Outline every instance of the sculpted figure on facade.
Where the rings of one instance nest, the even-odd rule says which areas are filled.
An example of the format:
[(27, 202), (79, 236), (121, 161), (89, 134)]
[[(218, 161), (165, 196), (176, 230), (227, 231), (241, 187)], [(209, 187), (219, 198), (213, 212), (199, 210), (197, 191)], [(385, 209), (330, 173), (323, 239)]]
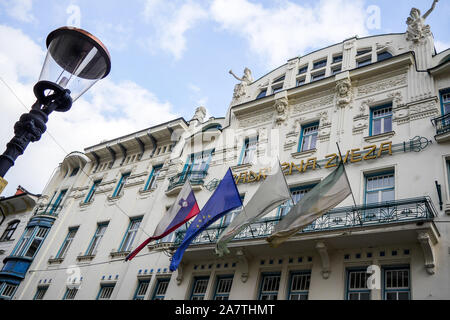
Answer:
[(406, 23), (408, 25), (407, 32), (407, 40), (415, 42), (419, 41), (423, 38), (427, 36), (431, 35), (430, 26), (425, 24), (425, 20), (434, 9), (438, 0), (434, 0), (432, 5), (430, 9), (422, 16), (420, 10), (416, 8), (412, 8), (410, 12), (410, 17), (407, 18)]
[(336, 102), (337, 106), (343, 108), (350, 104), (353, 98), (352, 88), (351, 83), (349, 79), (339, 80), (336, 86), (336, 98), (337, 96)]
[(195, 113), (192, 119), (193, 120), (197, 120), (200, 122), (198, 123), (203, 123), (204, 118), (206, 115), (206, 108), (202, 106), (200, 106), (196, 108)]
[(278, 126), (284, 123), (287, 124), (286, 122), (288, 115), (288, 100), (285, 98), (280, 98), (282, 99), (277, 99), (275, 102), (275, 106), (277, 113), (275, 120), (276, 125)]
[(245, 97), (247, 93), (247, 86), (253, 82), (253, 78), (250, 69), (246, 68), (244, 70), (244, 75), (240, 78), (234, 74), (232, 70), (228, 72), (235, 78), (241, 82), (235, 85), (233, 96), (233, 100), (232, 103), (238, 102), (241, 98)]

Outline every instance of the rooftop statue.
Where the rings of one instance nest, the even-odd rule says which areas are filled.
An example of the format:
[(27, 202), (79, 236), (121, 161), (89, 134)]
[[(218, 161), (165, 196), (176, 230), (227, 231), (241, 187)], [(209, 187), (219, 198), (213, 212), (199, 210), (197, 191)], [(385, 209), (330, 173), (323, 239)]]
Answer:
[(422, 16), (420, 10), (416, 8), (412, 8), (410, 12), (410, 17), (407, 18), (406, 23), (408, 25), (407, 34), (407, 40), (411, 40), (417, 43), (421, 39), (427, 36), (431, 35), (430, 26), (425, 24), (425, 20), (434, 9), (436, 4), (439, 0), (434, 0), (432, 5), (430, 9)]
[(228, 72), (235, 78), (241, 82), (235, 85), (233, 97), (233, 102), (234, 102), (245, 96), (247, 92), (247, 86), (253, 82), (253, 78), (250, 69), (246, 68), (244, 70), (244, 75), (240, 78), (234, 74), (232, 70)]

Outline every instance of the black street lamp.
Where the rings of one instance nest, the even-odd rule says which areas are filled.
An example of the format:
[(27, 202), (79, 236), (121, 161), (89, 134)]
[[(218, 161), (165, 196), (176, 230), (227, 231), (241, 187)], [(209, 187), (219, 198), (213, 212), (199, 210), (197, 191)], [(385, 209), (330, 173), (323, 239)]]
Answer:
[(13, 166), (15, 161), (24, 151), (30, 142), (38, 141), (46, 129), (49, 114), (54, 111), (65, 112), (71, 108), (73, 102), (99, 80), (107, 76), (111, 68), (111, 62), (109, 52), (100, 40), (86, 31), (78, 28), (70, 27), (62, 27), (51, 32), (46, 39), (47, 53), (43, 67), (38, 81), (33, 88), (37, 100), (33, 105), (30, 112), (22, 115), (19, 120), (14, 126), (14, 136), (7, 145), (6, 151), (0, 157), (0, 194), (6, 182), (3, 178), (9, 169)]

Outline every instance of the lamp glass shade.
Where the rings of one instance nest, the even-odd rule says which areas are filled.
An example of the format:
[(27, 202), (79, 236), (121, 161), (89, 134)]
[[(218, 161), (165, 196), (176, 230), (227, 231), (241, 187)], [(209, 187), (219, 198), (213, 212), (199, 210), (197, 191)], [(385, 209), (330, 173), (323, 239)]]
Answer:
[(70, 91), (73, 102), (90, 88), (94, 84), (99, 80), (107, 76), (110, 71), (111, 65), (109, 52), (103, 44), (97, 38), (86, 31), (78, 28), (70, 27), (64, 27), (55, 30), (48, 35), (47, 40), (47, 54), (45, 60), (39, 79), (53, 82)]

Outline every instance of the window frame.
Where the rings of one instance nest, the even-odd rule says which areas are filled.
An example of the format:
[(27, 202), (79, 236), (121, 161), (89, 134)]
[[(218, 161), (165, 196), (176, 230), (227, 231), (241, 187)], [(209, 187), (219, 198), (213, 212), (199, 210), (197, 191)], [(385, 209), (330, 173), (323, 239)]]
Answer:
[(144, 187), (144, 191), (156, 189), (157, 187), (157, 179), (159, 175), (162, 168), (163, 164), (159, 164), (152, 167), (152, 170), (148, 178)]
[[(388, 103), (376, 106), (370, 108), (369, 131), (369, 136), (374, 136), (382, 134), (393, 131), (393, 108), (392, 101)], [(374, 121), (379, 119), (383, 119), (382, 122), (381, 128), (379, 133), (374, 134)], [(374, 113), (383, 109), (391, 109), (387, 113), (381, 116), (374, 116)], [(389, 118), (390, 120), (391, 131), (386, 131), (385, 128), (385, 119), (386, 119)]]
[[(394, 199), (392, 200), (387, 200), (390, 201), (394, 201), (396, 197), (395, 196), (396, 184), (395, 170), (394, 168), (372, 173), (368, 173), (364, 174), (364, 203), (365, 205), (370, 204), (375, 202), (368, 203), (367, 198), (368, 193), (377, 193), (378, 195), (378, 202), (376, 203), (385, 202), (380, 200), (383, 191), (392, 190), (394, 191)], [(393, 185), (392, 187), (380, 188), (373, 190), (368, 190), (368, 179), (379, 177), (389, 176), (392, 175), (393, 177)]]
[[(39, 285), (36, 290), (36, 292), (33, 298), (33, 300), (43, 300), (44, 297), (49, 287), (49, 285)], [(42, 294), (40, 297), (39, 295), (42, 293)]]
[[(150, 285), (150, 279), (138, 279), (138, 284), (135, 291), (133, 298), (133, 300), (144, 300)], [(146, 287), (143, 294), (138, 294), (141, 290), (142, 292), (141, 287), (142, 285), (146, 285)]]
[[(55, 258), (59, 258), (64, 259), (76, 235), (79, 228), (78, 226), (76, 227), (72, 227), (68, 229), (68, 232), (60, 248), (57, 253)], [(73, 235), (70, 239), (69, 236), (70, 236), (73, 231)], [(62, 250), (64, 249), (65, 251)], [(68, 241), (68, 245), (67, 243)]]
[[(25, 257), (30, 257), (26, 255), (29, 252), (31, 245), (34, 241), (36, 239), (40, 240), (40, 242), (36, 249), (34, 253), (30, 258), (34, 258), (34, 257), (39, 250), (45, 240), (45, 239), (49, 232), (50, 228), (42, 226), (37, 225), (26, 228), (21, 238), (13, 250), (12, 255), (16, 256)], [(37, 236), (40, 230), (46, 231), (43, 237)], [(30, 231), (29, 235), (26, 234)]]
[[(119, 252), (124, 252), (131, 251), (134, 242), (136, 238), (136, 236), (139, 230), (140, 225), (142, 222), (143, 217), (141, 216), (142, 217), (138, 217), (130, 219), (130, 222), (121, 243), (119, 247)], [(126, 241), (130, 232), (133, 232), (132, 240), (127, 245), (125, 239)], [(138, 222), (138, 224), (135, 230), (131, 230), (132, 227), (134, 223), (135, 223)]]
[[(279, 206), (278, 205), (277, 214), (277, 218), (281, 218), (286, 215), (289, 211), (296, 203), (302, 199), (304, 195), (317, 185), (317, 183), (309, 183), (311, 184), (307, 184), (299, 186), (289, 188), (290, 193), (292, 198), (288, 200), (284, 203)], [(303, 196), (294, 203), (293, 204), (294, 197), (293, 193), (296, 193), (294, 192), (299, 192), (304, 193)], [(282, 212), (286, 211), (286, 213)]]
[[(63, 300), (75, 300), (76, 295), (78, 292), (78, 288), (71, 288), (67, 287), (62, 299)], [(67, 297), (69, 294), (70, 293), (74, 291), (72, 290), (75, 290), (72, 298), (68, 299)]]
[[(0, 282), (0, 299), (9, 300), (11, 300), (14, 296), (17, 290), (19, 285), (14, 283), (10, 283), (5, 281), (4, 282)], [(7, 286), (13, 287), (12, 290), (11, 294), (7, 296), (4, 295), (4, 292)]]
[[(215, 285), (214, 292), (213, 300), (229, 300), (229, 298), (231, 290), (233, 284), (234, 276), (233, 274), (227, 274), (225, 275), (219, 275), (216, 277), (216, 281)], [(220, 294), (217, 290), (219, 289), (219, 285), (222, 280), (230, 280), (231, 278), (231, 283), (229, 287), (229, 291), (227, 292), (220, 292)], [(216, 299), (219, 298), (225, 298), (223, 299)]]
[(120, 196), (122, 191), (124, 188), (124, 186), (126, 183), (131, 174), (131, 172), (127, 172), (122, 174), (120, 179), (118, 183), (112, 196), (112, 197), (116, 197)]
[[(152, 300), (164, 300), (165, 296), (167, 292), (168, 287), (170, 283), (170, 278), (157, 277), (156, 282), (153, 292), (152, 296)], [(165, 287), (164, 295), (160, 294), (158, 294), (158, 291), (160, 287), (161, 283), (167, 284)]]
[[(278, 300), (278, 296), (280, 288), (281, 280), (281, 271), (279, 272), (265, 272), (261, 273), (261, 277), (259, 282), (258, 299), (259, 300), (264, 300), (269, 301)], [(264, 281), (266, 277), (273, 277), (275, 276), (279, 277), (278, 278), (278, 287), (277, 291), (268, 291), (264, 293), (263, 294)], [(262, 299), (263, 295), (264, 294), (270, 295), (274, 295), (277, 299)]]
[(95, 194), (95, 192), (98, 186), (102, 181), (100, 178), (99, 180), (95, 180), (92, 185), (89, 192), (84, 201), (84, 203), (89, 203), (93, 201), (93, 198)]
[(58, 210), (58, 208), (62, 205), (64, 198), (67, 193), (68, 190), (66, 189), (64, 189), (60, 191), (57, 198), (53, 204), (49, 212), (49, 215), (51, 215)]
[(350, 294), (358, 294), (358, 299), (356, 300), (361, 300), (360, 298), (360, 294), (364, 294), (368, 293), (369, 295), (368, 301), (369, 300), (371, 300), (371, 290), (368, 288), (360, 288), (354, 289), (350, 288), (351, 280), (351, 273), (364, 273), (366, 278), (364, 283), (367, 287), (367, 280), (370, 276), (370, 275), (367, 271), (367, 267), (353, 267), (349, 268), (346, 268), (345, 289), (345, 300), (353, 300), (355, 299), (350, 299)]
[[(299, 270), (297, 271), (291, 271), (289, 275), (288, 290), (287, 296), (287, 300), (308, 300), (309, 295), (309, 291), (311, 280), (311, 270)], [(306, 290), (299, 290), (293, 291), (292, 288), (294, 277), (298, 275), (310, 276), (308, 280), (306, 280), (308, 283), (308, 289)], [(295, 294), (295, 295), (304, 296), (306, 293), (306, 299), (291, 299), (291, 296)]]
[[(297, 152), (310, 151), (316, 149), (317, 145), (318, 130), (319, 126), (319, 121), (315, 121), (307, 124), (302, 125), (301, 128), (298, 146)], [(312, 128), (310, 127), (314, 127), (316, 126), (317, 127), (315, 131), (311, 133), (307, 133), (306, 136), (315, 136), (315, 141), (314, 148), (310, 148), (305, 150), (303, 150), (303, 143), (304, 143), (303, 139), (305, 135), (305, 130)], [(309, 146), (311, 146), (311, 142), (310, 141)]]
[[(443, 116), (447, 114), (450, 114), (450, 88), (447, 88), (439, 90), (439, 95), (441, 110), (441, 115)], [(444, 102), (444, 95), (449, 95), (449, 98), (448, 102)], [(446, 109), (448, 109), (448, 112), (446, 112)]]
[[(191, 289), (191, 292), (189, 300), (205, 300), (206, 295), (209, 283), (210, 278), (209, 274), (208, 276), (198, 276), (194, 277), (193, 282)], [(204, 292), (200, 293), (195, 293), (196, 285), (198, 281), (203, 281), (206, 280), (206, 284)], [(192, 299), (195, 297), (200, 297), (203, 299)]]
[[(104, 283), (105, 284), (100, 284), (100, 289), (97, 295), (96, 300), (110, 300), (114, 291), (116, 283), (107, 283), (109, 284)], [(102, 293), (105, 288), (112, 288), (111, 292), (108, 298), (100, 298), (100, 297)]]
[(16, 219), (9, 222), (1, 237), (0, 238), (0, 242), (5, 241), (10, 241), (15, 239), (11, 239), (13, 235), (17, 229), (20, 223), (20, 220)]
[[(97, 248), (98, 248), (109, 224), (109, 222), (104, 222), (102, 223), (98, 223), (97, 226), (96, 230), (93, 236), (85, 253), (85, 255), (96, 255)], [(104, 228), (104, 229), (103, 233), (99, 235), (100, 228)], [(95, 247), (93, 247), (94, 242), (95, 243)]]
[(327, 58), (323, 58), (318, 60), (314, 62), (313, 61), (312, 70), (314, 70), (319, 69), (325, 67), (326, 67), (326, 66), (328, 62), (328, 58), (326, 57)]
[[(391, 266), (383, 266), (382, 269), (382, 300), (386, 300), (387, 293), (393, 292), (397, 292), (397, 299), (395, 300), (398, 300), (398, 293), (400, 292), (407, 292), (408, 294), (408, 300), (411, 300), (411, 270), (410, 265), (393, 265)], [(386, 272), (389, 271), (393, 271), (395, 270), (400, 271), (404, 271), (404, 270), (408, 271), (408, 288), (404, 289), (400, 287), (391, 289), (387, 289), (386, 286)]]
[[(252, 164), (252, 162), (254, 158), (257, 151), (257, 147), (259, 140), (259, 135), (254, 135), (256, 136), (247, 137), (244, 139), (244, 143), (242, 147), (238, 165)], [(251, 146), (252, 148), (251, 152), (252, 150), (251, 158), (244, 162), (248, 156), (248, 154), (246, 155), (250, 150), (249, 147)]]

